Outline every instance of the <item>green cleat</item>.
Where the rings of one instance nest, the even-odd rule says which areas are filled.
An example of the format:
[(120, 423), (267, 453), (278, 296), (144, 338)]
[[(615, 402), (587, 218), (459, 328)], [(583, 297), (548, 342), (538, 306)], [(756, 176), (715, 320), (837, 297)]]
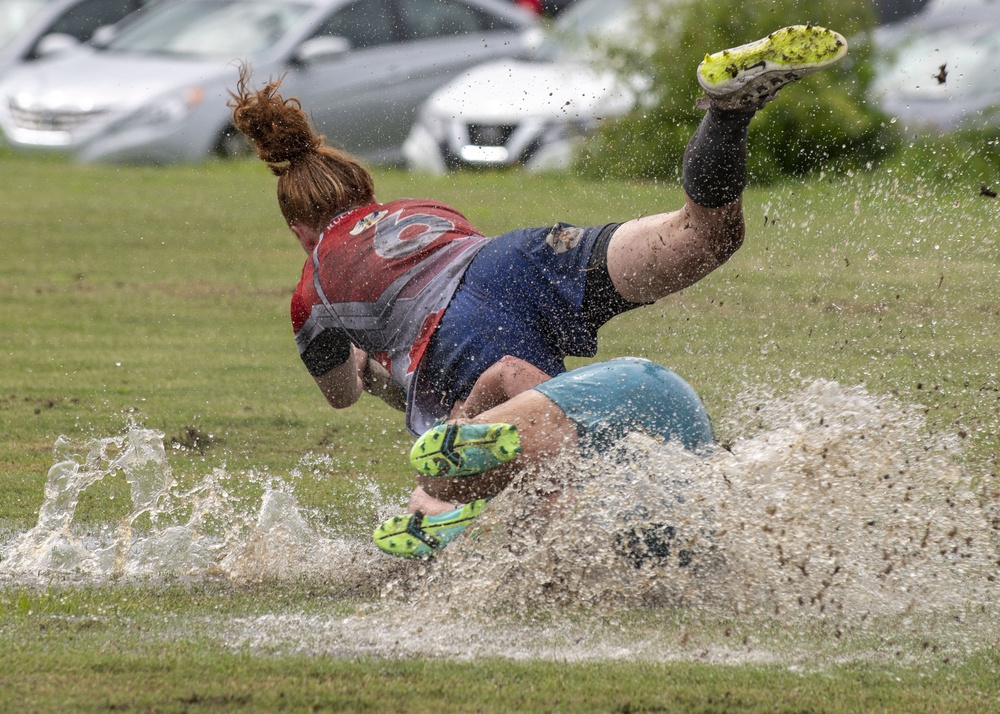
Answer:
[(698, 108), (711, 106), (725, 110), (756, 110), (775, 97), (783, 86), (837, 63), (847, 54), (847, 40), (838, 33), (819, 26), (795, 25), (780, 29), (765, 38), (738, 47), (707, 55), (697, 69), (698, 82), (708, 95), (707, 100), (699, 100)]
[(521, 450), (519, 437), (515, 426), (503, 423), (458, 425), (445, 423), (432, 427), (418, 439), (411, 450), (410, 459), (412, 467), (423, 475), (434, 477), (461, 477), (474, 475), (512, 460)]
[(482, 512), (487, 503), (487, 499), (479, 499), (454, 510), (434, 516), (426, 516), (419, 512), (392, 517), (376, 528), (373, 534), (374, 543), (383, 551), (394, 556), (406, 558), (425, 558), (434, 556), (466, 529)]

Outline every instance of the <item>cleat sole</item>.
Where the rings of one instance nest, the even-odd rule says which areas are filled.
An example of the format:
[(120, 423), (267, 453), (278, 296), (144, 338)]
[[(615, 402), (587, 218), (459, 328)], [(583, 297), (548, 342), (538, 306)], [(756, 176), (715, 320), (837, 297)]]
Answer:
[(471, 525), (482, 512), (488, 501), (484, 499), (479, 499), (452, 511), (432, 516), (426, 516), (419, 512), (407, 515), (394, 516), (388, 519), (376, 528), (373, 533), (373, 539), (377, 547), (387, 554), (405, 558), (424, 558), (433, 557)]
[(430, 429), (418, 439), (411, 450), (410, 457), (411, 464), (416, 471), (430, 477), (454, 478), (475, 475), (512, 460), (521, 450), (520, 441), (515, 425), (501, 423), (488, 424), (441, 424)]
[(796, 25), (783, 28), (762, 39), (734, 48), (707, 55), (698, 67), (697, 76), (700, 85), (717, 106), (728, 109), (745, 107), (757, 109), (773, 97), (781, 87), (839, 62), (847, 53), (847, 40), (838, 33), (822, 27), (809, 25)]

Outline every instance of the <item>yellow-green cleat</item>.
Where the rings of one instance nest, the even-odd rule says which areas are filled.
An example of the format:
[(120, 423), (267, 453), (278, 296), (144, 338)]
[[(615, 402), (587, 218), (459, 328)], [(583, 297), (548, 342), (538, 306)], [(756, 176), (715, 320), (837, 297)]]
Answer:
[(421, 474), (432, 477), (452, 478), (475, 475), (511, 460), (522, 450), (516, 426), (504, 423), (480, 424), (465, 424), (461, 425), (445, 423), (432, 427), (418, 439), (411, 450), (410, 456), (411, 466)]
[(795, 25), (780, 29), (763, 39), (706, 56), (697, 69), (698, 82), (708, 95), (707, 100), (699, 100), (699, 108), (715, 107), (726, 110), (757, 110), (774, 97), (783, 86), (837, 63), (847, 54), (847, 41), (841, 34), (825, 28), (809, 25)]
[(394, 556), (408, 558), (427, 558), (435, 555), (459, 535), (481, 514), (487, 503), (487, 499), (479, 499), (452, 511), (432, 516), (426, 516), (419, 512), (391, 517), (376, 528), (373, 534), (374, 543), (383, 551)]

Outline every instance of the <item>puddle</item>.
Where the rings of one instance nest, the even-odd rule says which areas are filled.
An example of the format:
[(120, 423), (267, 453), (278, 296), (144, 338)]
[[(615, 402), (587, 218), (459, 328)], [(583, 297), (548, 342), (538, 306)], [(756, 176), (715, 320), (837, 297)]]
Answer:
[[(765, 400), (745, 426), (724, 425), (741, 435), (707, 459), (634, 435), (621, 447), (620, 460), (565, 465), (546, 482), (509, 490), (497, 497), (472, 528), (431, 563), (384, 557), (369, 540), (319, 528), (304, 515), (290, 486), (277, 478), (259, 479), (263, 496), (251, 505), (229, 492), (231, 475), (217, 469), (183, 493), (173, 481), (160, 432), (134, 427), (119, 436), (77, 444), (60, 438), (36, 526), (0, 545), (0, 582), (84, 582), (176, 576), (246, 581), (314, 579), (380, 595), (348, 618), (289, 613), (213, 620), (210, 630), (226, 645), (238, 649), (342, 655), (590, 659), (695, 657), (708, 661), (770, 661), (791, 656), (751, 633), (763, 626), (863, 636), (874, 623), (893, 622), (892, 638), (924, 638), (929, 627), (966, 652), (997, 643), (1000, 634), (996, 616), (1000, 552), (995, 522), (1000, 507), (983, 474), (965, 473), (954, 456), (959, 446), (928, 435), (919, 411), (835, 383), (816, 381), (789, 397)], [(72, 523), (79, 496), (96, 481), (123, 471), (132, 493), (128, 516), (96, 533), (81, 533)], [(357, 498), (344, 499), (370, 529), (400, 508), (372, 482), (359, 482)], [(615, 618), (642, 611), (638, 626)], [(730, 629), (751, 632), (732, 642)]]

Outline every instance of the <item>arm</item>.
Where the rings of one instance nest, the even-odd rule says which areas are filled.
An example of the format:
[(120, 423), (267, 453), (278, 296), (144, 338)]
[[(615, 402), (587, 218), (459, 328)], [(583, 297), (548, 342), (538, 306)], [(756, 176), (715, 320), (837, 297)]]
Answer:
[(391, 407), (400, 411), (406, 411), (406, 396), (404, 390), (392, 380), (390, 373), (378, 362), (367, 356), (362, 375), (362, 379), (364, 390), (383, 401)]
[(322, 332), (311, 341), (302, 356), (303, 362), (331, 406), (340, 409), (353, 405), (359, 397), (362, 389), (381, 399), (394, 408), (404, 411), (406, 402), (404, 391), (392, 380), (391, 375), (376, 361), (368, 357), (367, 353), (352, 344), (346, 332), (336, 329), (329, 329)]
[(367, 353), (351, 345), (351, 356), (344, 362), (320, 376), (313, 375), (314, 379), (330, 406), (340, 409), (352, 406), (359, 398), (363, 387), (362, 374), (368, 360)]
[(533, 365), (521, 359), (507, 355), (491, 366), (480, 376), (464, 403), (458, 403), (451, 416), (469, 418), (488, 410), (523, 392), (531, 389), (542, 382), (548, 380), (550, 376)]
[(376, 361), (368, 357), (367, 353), (352, 345), (351, 357), (344, 363), (330, 370), (322, 376), (314, 376), (315, 381), (330, 405), (338, 409), (346, 408), (353, 405), (359, 398), (362, 390), (380, 399), (395, 409), (405, 412), (406, 404), (405, 393), (392, 379), (390, 374)]

